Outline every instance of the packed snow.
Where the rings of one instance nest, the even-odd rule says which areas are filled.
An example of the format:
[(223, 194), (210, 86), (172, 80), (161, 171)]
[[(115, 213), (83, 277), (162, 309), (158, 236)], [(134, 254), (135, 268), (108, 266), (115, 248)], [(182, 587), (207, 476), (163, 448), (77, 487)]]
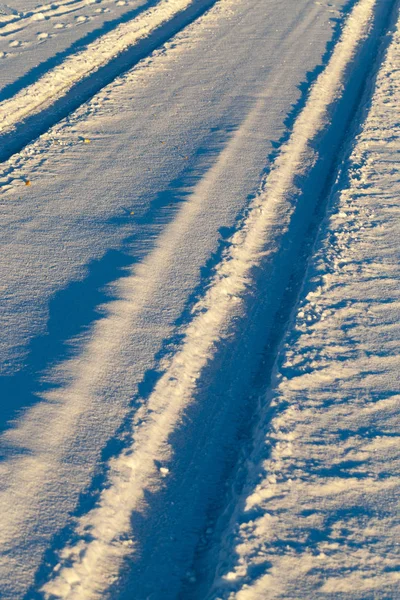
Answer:
[(0, 133), (10, 128), (27, 116), (53, 101), (72, 87), (74, 83), (96, 70), (126, 49), (151, 33), (162, 24), (190, 5), (193, 0), (160, 0), (156, 6), (145, 11), (136, 18), (120, 25), (110, 32), (103, 35), (89, 44), (82, 50), (67, 57), (62, 63), (47, 72), (35, 82), (25, 87), (13, 97), (0, 103)]
[[(194, 308), (195, 317), (185, 332), (182, 347), (176, 353), (146, 404), (138, 413), (138, 422), (132, 446), (112, 461), (109, 484), (102, 493), (98, 505), (79, 523), (80, 541), (62, 551), (61, 556), (68, 566), (61, 569), (58, 564), (55, 581), (45, 585), (44, 589), (50, 594), (63, 598), (98, 597), (102, 591), (102, 581), (105, 590), (118, 570), (121, 558), (131, 551), (136, 542), (131, 532), (130, 515), (144, 506), (145, 490), (157, 491), (158, 483), (157, 462), (170, 461), (172, 457), (168, 439), (182, 418), (183, 411), (192, 400), (199, 377), (212, 356), (214, 347), (229, 330), (230, 324), (240, 308), (241, 297), (251, 282), (251, 271), (266, 254), (275, 254), (282, 234), (289, 225), (293, 210), (290, 200), (295, 180), (313, 162), (314, 150), (310, 144), (325, 126), (330, 106), (338, 96), (348, 65), (358, 46), (369, 31), (375, 0), (367, 0), (358, 5), (349, 19), (341, 41), (337, 45), (330, 62), (315, 84), (305, 108), (297, 120), (290, 140), (283, 148), (260, 194), (250, 208), (249, 216), (234, 237), (229, 251), (221, 263), (206, 295)], [(94, 335), (99, 340), (102, 353), (107, 346), (106, 338), (121, 339), (121, 335), (115, 335), (116, 323), (110, 318), (106, 321), (114, 335)], [(79, 376), (65, 392), (75, 398), (86, 386)], [(178, 219), (173, 222), (173, 239), (177, 240), (182, 227)], [(119, 312), (118, 321), (127, 332), (127, 318)], [(94, 360), (100, 371), (105, 371), (96, 351)], [(92, 375), (97, 373), (90, 365), (83, 372)], [(121, 541), (131, 534), (133, 538), (128, 545)], [(165, 269), (160, 256), (156, 261), (160, 269)], [(130, 281), (126, 278), (124, 285), (131, 287)], [(90, 542), (84, 541), (90, 530)], [(117, 294), (125, 298), (129, 294)]]
[(11, 97), (19, 89), (34, 81), (35, 77), (47, 71), (52, 65), (62, 61), (65, 57), (81, 50), (88, 44), (137, 14), (146, 8), (146, 0), (127, 0), (123, 2), (112, 0), (66, 0), (42, 4), (38, 4), (37, 0), (9, 0), (7, 4), (0, 4), (0, 80), (2, 88), (0, 98)]
[(400, 282), (399, 256), (400, 138), (399, 110), (400, 106), (400, 22), (378, 78), (371, 108), (350, 158), (345, 164), (330, 203), (331, 214), (324, 225), (306, 279), (294, 322), (286, 338), (275, 376), (274, 388), (264, 400), (266, 409), (254, 452), (249, 462), (249, 474), (245, 489), (222, 545), (218, 575), (210, 598), (236, 598), (240, 600), (317, 598), (340, 599), (398, 598), (400, 586), (399, 517), (400, 478), (399, 418)]
[[(371, 77), (380, 62), (397, 1), (231, 0), (61, 0), (48, 5), (12, 0), (0, 6), (0, 82), (1, 153), (5, 157), (15, 129), (22, 151), (11, 150), (0, 168), (1, 382), (0, 597), (9, 600), (127, 598), (303, 598), (314, 597), (395, 598), (397, 586), (395, 497), (398, 489), (396, 433), (398, 258), (396, 225), (399, 31), (395, 34), (376, 82)], [(276, 326), (281, 306), (298, 302), (296, 292), (290, 293), (296, 263), (337, 168), (337, 158), (350, 145), (361, 119), (375, 87), (374, 98), (352, 154), (343, 163), (303, 285), (294, 323)], [(250, 400), (263, 353), (280, 331), (286, 332), (271, 388), (259, 401)], [(96, 94), (72, 113), (58, 108), (81, 81), (95, 81)], [(138, 48), (138, 60), (131, 60), (124, 69), (124, 52)], [(241, 490), (242, 459), (247, 466), (246, 486)], [(58, 123), (40, 129), (53, 112)], [(271, 374), (258, 375), (264, 390)]]

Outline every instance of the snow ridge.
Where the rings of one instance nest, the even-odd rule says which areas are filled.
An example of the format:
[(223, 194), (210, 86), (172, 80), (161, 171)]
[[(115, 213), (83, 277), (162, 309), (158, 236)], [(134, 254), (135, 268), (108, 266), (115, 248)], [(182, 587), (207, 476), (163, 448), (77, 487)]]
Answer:
[[(346, 70), (371, 28), (377, 0), (360, 0), (349, 17), (341, 37), (326, 68), (311, 89), (308, 102), (296, 121), (289, 141), (284, 145), (243, 226), (232, 238), (232, 244), (217, 270), (211, 286), (201, 301), (195, 306), (193, 319), (186, 331), (181, 348), (174, 356), (147, 403), (139, 412), (134, 439), (131, 446), (110, 462), (109, 481), (101, 495), (97, 506), (79, 520), (76, 532), (79, 541), (62, 549), (60, 561), (51, 578), (43, 587), (46, 598), (60, 598), (74, 600), (103, 598), (106, 591), (115, 580), (124, 559), (135, 551), (135, 538), (130, 526), (131, 512), (145, 510), (145, 495), (148, 490), (155, 491), (162, 485), (165, 474), (159, 470), (160, 463), (166, 465), (173, 455), (168, 442), (169, 436), (179, 422), (185, 409), (192, 401), (201, 372), (212, 358), (215, 345), (227, 335), (232, 319), (240, 310), (243, 297), (251, 281), (252, 271), (266, 256), (273, 256), (276, 251), (276, 242), (289, 227), (294, 208), (290, 199), (296, 188), (295, 181), (297, 176), (306, 174), (318, 158), (311, 142), (328, 126), (330, 106), (340, 97), (345, 80)], [(72, 389), (80, 394), (80, 377), (86, 378), (84, 361), (76, 373), (71, 373)], [(98, 351), (103, 345), (103, 339), (93, 339), (88, 351)], [(125, 283), (128, 293), (130, 283), (128, 278)]]
[(2, 17), (0, 11), (0, 24), (7, 21), (11, 21), (0, 28), (0, 36), (6, 36), (18, 32), (32, 24), (46, 20), (64, 16), (70, 13), (74, 13), (93, 4), (97, 4), (97, 0), (74, 0), (71, 2), (60, 2), (47, 5), (40, 5), (29, 11), (16, 14), (7, 15)]
[(399, 227), (399, 162), (400, 152), (399, 95), (400, 21), (378, 76), (371, 107), (345, 170), (347, 181), (340, 181), (331, 200), (333, 209), (323, 228), (306, 280), (293, 326), (286, 337), (273, 389), (263, 406), (272, 406), (273, 419), (263, 415), (249, 469), (245, 490), (223, 538), (216, 578), (207, 599), (248, 600), (310, 598), (329, 600), (361, 600), (399, 597), (399, 532), (398, 503), (400, 483), (399, 420), (399, 332), (400, 312)]
[(120, 25), (113, 31), (105, 34), (95, 41), (89, 44), (86, 49), (68, 57), (63, 63), (45, 74), (36, 82), (23, 89), (12, 98), (0, 103), (0, 134), (13, 129), (20, 122), (26, 117), (39, 111), (64, 94), (79, 81), (109, 62), (129, 47), (135, 45), (142, 39), (149, 36), (159, 27), (190, 6), (194, 0), (162, 0), (154, 7), (149, 9), (131, 21)]

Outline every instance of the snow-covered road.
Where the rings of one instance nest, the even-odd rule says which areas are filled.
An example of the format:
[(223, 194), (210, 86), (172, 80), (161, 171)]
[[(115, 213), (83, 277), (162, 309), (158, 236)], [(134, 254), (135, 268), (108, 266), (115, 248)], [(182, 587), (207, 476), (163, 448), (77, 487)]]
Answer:
[(400, 379), (399, 365), (400, 343), (400, 220), (400, 119), (400, 21), (393, 41), (378, 77), (372, 103), (350, 158), (343, 163), (341, 175), (330, 200), (329, 215), (320, 234), (301, 294), (294, 321), (285, 339), (275, 375), (273, 388), (268, 393), (253, 452), (248, 462), (248, 475), (244, 493), (224, 534), (212, 593), (206, 598), (235, 598), (239, 600), (316, 598), (365, 600), (371, 598), (393, 599), (400, 597), (399, 506), (400, 474), (399, 417)]
[[(213, 551), (200, 551), (201, 541), (224, 508), (226, 486), (232, 477), (243, 437), (248, 445), (255, 415), (254, 382), (265, 347), (273, 348), (286, 327), (275, 323), (283, 302), (290, 308), (297, 296), (290, 293), (296, 260), (317, 220), (336, 167), (336, 161), (363, 91), (370, 95), (369, 75), (377, 65), (397, 2), (385, 0), (276, 2), (272, 0), (162, 0), (155, 2), (70, 1), (22, 8), (18, 0), (0, 8), (0, 40), (22, 34), (27, 42), (1, 57), (7, 67), (0, 102), (2, 155), (10, 157), (0, 165), (1, 235), (0, 239), (1, 337), (0, 427), (2, 452), (0, 598), (182, 598), (205, 597), (214, 575), (231, 534), (212, 534)], [(60, 40), (52, 32), (61, 16), (71, 26)], [(86, 97), (93, 97), (70, 113)]]

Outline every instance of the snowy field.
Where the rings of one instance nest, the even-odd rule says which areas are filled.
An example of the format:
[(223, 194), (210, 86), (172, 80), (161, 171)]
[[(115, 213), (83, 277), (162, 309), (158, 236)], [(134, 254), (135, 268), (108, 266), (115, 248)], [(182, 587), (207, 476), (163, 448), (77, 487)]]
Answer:
[(41, 5), (35, 0), (12, 0), (0, 4), (0, 288), (1, 292), (0, 467), (0, 600), (139, 600), (400, 599), (399, 515), (400, 475), (399, 447), (400, 193), (400, 29), (398, 0), (63, 0)]

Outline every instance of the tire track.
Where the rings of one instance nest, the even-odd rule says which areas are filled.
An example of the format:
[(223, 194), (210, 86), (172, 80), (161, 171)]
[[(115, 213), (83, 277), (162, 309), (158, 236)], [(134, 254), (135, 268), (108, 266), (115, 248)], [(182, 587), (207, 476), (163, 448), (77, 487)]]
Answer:
[(121, 24), (111, 32), (105, 34), (90, 44), (83, 50), (66, 58), (62, 64), (49, 71), (32, 84), (26, 87), (11, 98), (0, 103), (0, 162), (5, 161), (85, 102), (117, 77), (134, 66), (138, 61), (144, 58), (203, 14), (214, 4), (217, 0), (162, 0), (154, 7), (150, 8), (129, 22)]
[[(344, 94), (352, 66), (373, 32), (376, 40), (375, 20), (377, 7), (382, 18), (382, 4), (377, 0), (360, 0), (355, 7), (327, 66), (312, 88), (306, 105), (295, 123), (291, 137), (284, 146), (240, 230), (232, 237), (230, 249), (217, 269), (210, 288), (194, 309), (194, 316), (186, 331), (181, 347), (173, 357), (169, 366), (157, 384), (146, 405), (139, 411), (134, 439), (131, 445), (111, 462), (108, 482), (95, 508), (79, 519), (74, 542), (64, 548), (60, 555), (60, 562), (50, 580), (43, 588), (48, 598), (70, 599), (103, 597), (110, 585), (117, 578), (119, 569), (125, 558), (135, 553), (138, 544), (130, 522), (132, 511), (142, 512), (146, 506), (146, 496), (160, 490), (169, 471), (168, 466), (174, 455), (174, 450), (170, 442), (171, 435), (180, 426), (185, 410), (193, 404), (202, 374), (215, 355), (215, 349), (229, 334), (233, 321), (245, 306), (246, 293), (253, 281), (253, 271), (264, 262), (270, 263), (272, 269), (278, 270), (294, 257), (298, 243), (285, 252), (285, 239), (293, 236), (303, 213), (309, 218), (309, 208), (295, 202), (299, 194), (299, 181), (305, 181), (312, 175), (312, 186), (319, 190), (336, 155), (333, 148), (328, 155), (330, 159), (317, 168), (324, 149), (321, 141), (335, 115), (335, 128), (341, 120), (340, 128), (329, 140), (339, 146), (347, 120), (358, 97), (355, 93), (361, 84), (350, 86), (353, 104), (347, 105), (348, 96)], [(71, 391), (75, 394), (81, 386), (80, 375), (72, 383)], [(335, 112), (336, 105), (345, 97), (346, 108)], [(319, 195), (315, 191), (314, 204)], [(82, 371), (84, 389), (85, 375)]]
[[(31, 24), (46, 20), (62, 17), (86, 8), (93, 4), (97, 4), (97, 0), (73, 0), (72, 2), (58, 3), (54, 3), (50, 5), (40, 6), (33, 10), (26, 13), (22, 13), (18, 18), (13, 17), (11, 23), (7, 23), (0, 27), (0, 36), (4, 37), (21, 31)], [(106, 0), (106, 4), (112, 3), (112, 0)]]
[[(312, 237), (301, 278), (296, 287), (298, 294), (289, 324), (280, 339), (271, 387), (260, 394), (258, 416), (252, 443), (240, 465), (225, 517), (209, 562), (214, 572), (199, 594), (186, 590), (186, 597), (207, 599), (306, 598), (351, 598), (396, 597), (399, 576), (388, 565), (397, 563), (396, 506), (388, 498), (398, 498), (399, 477), (398, 454), (393, 443), (398, 431), (398, 346), (399, 275), (398, 262), (398, 209), (397, 205), (399, 141), (398, 108), (400, 41), (397, 4), (393, 9), (389, 35), (384, 39), (360, 105), (338, 161), (338, 175), (327, 196), (328, 216)], [(338, 528), (347, 534), (330, 545)], [(364, 533), (373, 528), (382, 534), (371, 537)], [(199, 581), (204, 582), (204, 569), (196, 571)], [(351, 453), (360, 460), (350, 462)]]

